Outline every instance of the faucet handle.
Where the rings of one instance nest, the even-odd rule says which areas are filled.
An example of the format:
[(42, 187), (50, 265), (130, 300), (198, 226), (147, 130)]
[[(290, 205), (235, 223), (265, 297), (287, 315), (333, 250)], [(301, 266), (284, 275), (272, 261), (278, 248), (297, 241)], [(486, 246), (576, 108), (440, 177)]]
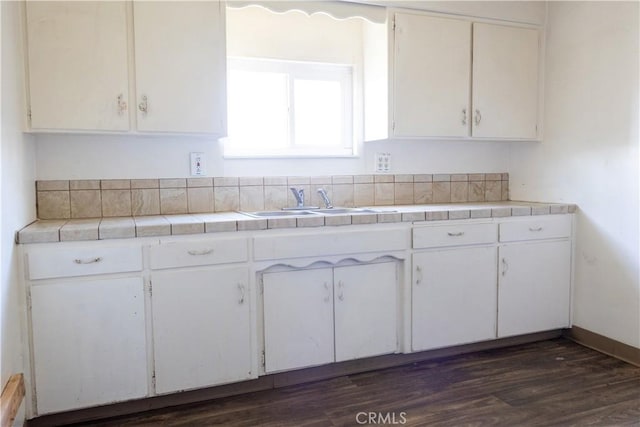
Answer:
[(296, 200), (298, 208), (299, 207), (303, 207), (305, 206), (304, 195), (304, 189), (297, 189), (294, 187), (289, 187), (292, 192)]
[(332, 209), (333, 207), (329, 198), (326, 191), (322, 188), (318, 188), (317, 191), (318, 195), (319, 194), (323, 201), (326, 209)]

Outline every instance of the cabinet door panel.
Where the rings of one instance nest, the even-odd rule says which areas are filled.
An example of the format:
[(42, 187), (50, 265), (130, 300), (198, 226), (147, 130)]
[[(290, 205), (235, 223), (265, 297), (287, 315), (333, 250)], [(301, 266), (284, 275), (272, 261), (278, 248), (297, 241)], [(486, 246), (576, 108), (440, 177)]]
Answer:
[[(472, 135), (478, 137), (518, 138), (533, 139), (537, 138), (538, 96), (538, 63), (539, 35), (538, 30), (497, 25), (473, 23), (473, 88), (472, 93), (474, 116)], [(480, 115), (476, 119), (476, 110)]]
[[(129, 130), (129, 113), (125, 106), (128, 101), (127, 33), (125, 2), (52, 2), (26, 2), (30, 96), (31, 116), (31, 127), (35, 129), (114, 130)], [(118, 96), (124, 104), (119, 103)]]
[(166, 271), (155, 273), (152, 278), (153, 288), (152, 300), (153, 304), (154, 356), (156, 372), (156, 392), (162, 393), (203, 387), (251, 378), (251, 323), (249, 301), (248, 270), (242, 267), (222, 269), (204, 269), (185, 271)]
[[(223, 11), (219, 1), (194, 2), (134, 2), (134, 25), (137, 101), (137, 129), (143, 131), (191, 132), (198, 133), (225, 133), (226, 85), (225, 50)], [(142, 96), (146, 96), (146, 113), (138, 106), (145, 102)]]
[(496, 270), (497, 252), (496, 247), (478, 247), (420, 253), (413, 255), (414, 266), (412, 312), (412, 347), (414, 351), (424, 350), (492, 339), (496, 338), (497, 284)]
[(394, 135), (400, 137), (441, 136), (461, 137), (468, 136), (470, 119), (469, 102), (469, 93), (471, 62), (471, 23), (466, 21), (438, 18), (415, 14), (395, 14), (396, 29), (395, 33), (393, 105)]
[(264, 293), (265, 369), (267, 373), (334, 362), (333, 281), (332, 269), (312, 269), (308, 270), (266, 273), (263, 275)]
[(567, 241), (508, 244), (500, 248), (500, 263), (498, 321), (498, 336), (502, 337), (568, 327), (570, 320), (570, 285), (571, 243)]
[(147, 365), (145, 327), (145, 311), (142, 278), (122, 278), (117, 279), (65, 282), (31, 286), (33, 344), (36, 393), (38, 414), (42, 414), (86, 407), (147, 396)]
[(382, 263), (335, 268), (334, 273), (335, 311), (335, 338), (336, 362), (390, 353), (397, 351), (397, 291), (396, 262)]

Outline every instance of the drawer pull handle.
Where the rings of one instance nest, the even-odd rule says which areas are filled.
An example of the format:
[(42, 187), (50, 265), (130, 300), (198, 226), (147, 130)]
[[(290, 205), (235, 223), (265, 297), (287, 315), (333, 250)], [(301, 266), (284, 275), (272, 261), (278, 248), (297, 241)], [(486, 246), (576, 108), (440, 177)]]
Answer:
[(502, 258), (502, 267), (503, 265), (502, 271), (501, 273), (503, 277), (504, 277), (509, 269), (509, 266), (507, 261), (506, 258)]
[(87, 260), (78, 259), (74, 259), (74, 263), (79, 264), (91, 264), (100, 262), (104, 259), (101, 257), (95, 257), (97, 258), (85, 259)]
[(341, 281), (338, 282), (338, 287), (339, 291), (338, 298), (341, 302), (342, 301), (344, 300), (344, 293), (343, 291), (344, 283)]
[(420, 285), (423, 279), (422, 268), (419, 266), (417, 266), (416, 269), (416, 284), (417, 286)]
[(464, 232), (460, 231), (461, 232), (448, 232), (447, 234), (452, 237), (459, 237), (464, 235)]
[(245, 287), (242, 283), (238, 283), (238, 289), (240, 293), (240, 297), (238, 303), (242, 305), (244, 303), (245, 299)]
[(188, 254), (194, 256), (199, 256), (208, 255), (214, 252), (214, 249), (206, 249), (204, 250), (190, 250), (189, 249)]
[(478, 127), (480, 123), (482, 118), (480, 111), (481, 110), (476, 109), (475, 111), (475, 115), (474, 119), (476, 127), (477, 125)]
[(326, 291), (327, 294), (324, 299), (324, 302), (328, 302), (330, 301), (331, 293), (329, 286), (327, 282), (324, 282), (324, 287)]
[(543, 230), (543, 227), (541, 226), (537, 227), (529, 227), (529, 230), (532, 232), (539, 232)]

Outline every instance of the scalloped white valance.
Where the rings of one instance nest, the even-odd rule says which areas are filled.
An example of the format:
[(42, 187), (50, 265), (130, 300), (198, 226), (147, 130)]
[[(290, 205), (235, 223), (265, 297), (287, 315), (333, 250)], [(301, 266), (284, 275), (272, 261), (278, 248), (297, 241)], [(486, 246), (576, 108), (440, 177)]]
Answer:
[(345, 19), (355, 17), (360, 17), (374, 23), (386, 23), (386, 10), (384, 7), (337, 1), (294, 0), (270, 1), (252, 0), (227, 0), (226, 5), (233, 8), (241, 8), (249, 6), (260, 6), (277, 13), (282, 13), (293, 10), (300, 11), (309, 15), (317, 13), (324, 13), (336, 19)]

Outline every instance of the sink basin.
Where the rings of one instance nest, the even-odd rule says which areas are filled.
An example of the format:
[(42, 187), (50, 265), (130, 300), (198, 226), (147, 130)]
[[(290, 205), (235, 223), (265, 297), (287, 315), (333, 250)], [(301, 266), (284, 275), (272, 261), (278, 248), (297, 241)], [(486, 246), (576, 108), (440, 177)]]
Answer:
[(294, 216), (315, 215), (315, 213), (311, 211), (301, 210), (302, 211), (290, 210), (285, 211), (283, 210), (279, 210), (277, 211), (269, 211), (247, 212), (239, 212), (245, 215), (256, 218), (270, 218), (285, 217)]
[(378, 210), (362, 208), (327, 208), (323, 209), (317, 209), (312, 212), (324, 214), (341, 214), (364, 213), (378, 213)]
[(276, 218), (296, 216), (320, 215), (334, 215), (347, 214), (370, 213), (379, 213), (384, 211), (368, 208), (351, 208), (337, 207), (335, 208), (317, 208), (301, 210), (296, 210), (292, 209), (288, 210), (266, 211), (248, 212), (239, 212), (242, 214), (255, 218)]

